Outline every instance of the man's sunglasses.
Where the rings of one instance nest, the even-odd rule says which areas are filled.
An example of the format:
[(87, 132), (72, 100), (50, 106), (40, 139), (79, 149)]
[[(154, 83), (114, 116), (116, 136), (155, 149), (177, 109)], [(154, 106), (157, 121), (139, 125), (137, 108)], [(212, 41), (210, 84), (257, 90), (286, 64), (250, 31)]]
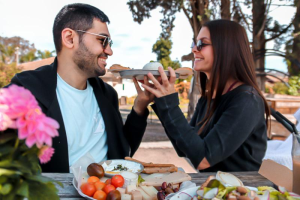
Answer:
[(104, 35), (93, 33), (86, 31), (80, 30), (76, 30), (77, 32), (81, 32), (86, 33), (97, 36), (102, 37), (104, 38), (103, 43), (103, 47), (105, 50), (108, 45), (111, 47), (113, 43), (110, 37)]
[[(212, 44), (208, 44), (201, 41), (203, 40), (199, 40), (198, 39), (197, 44), (196, 46), (198, 51), (199, 51), (204, 47)], [(195, 42), (193, 42), (191, 46), (191, 48), (194, 48), (195, 46)]]

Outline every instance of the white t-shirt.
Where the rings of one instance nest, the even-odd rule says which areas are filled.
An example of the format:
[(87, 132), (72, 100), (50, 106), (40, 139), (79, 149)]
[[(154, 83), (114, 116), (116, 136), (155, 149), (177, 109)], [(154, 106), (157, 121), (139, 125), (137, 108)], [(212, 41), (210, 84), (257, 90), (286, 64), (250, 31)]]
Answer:
[(103, 119), (100, 109), (98, 105), (92, 87), (87, 80), (87, 88), (84, 90), (79, 90), (71, 86), (67, 83), (57, 74), (57, 84), (56, 93), (63, 119), (67, 137), (68, 145), (69, 162), (70, 166), (72, 165), (79, 159), (84, 155), (89, 152), (97, 163), (107, 159), (107, 134), (105, 129), (105, 125)]

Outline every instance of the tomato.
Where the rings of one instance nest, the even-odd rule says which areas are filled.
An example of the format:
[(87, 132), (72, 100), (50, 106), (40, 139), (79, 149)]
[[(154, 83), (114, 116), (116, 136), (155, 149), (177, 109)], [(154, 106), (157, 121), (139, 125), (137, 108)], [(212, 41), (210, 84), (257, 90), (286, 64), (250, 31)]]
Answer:
[(116, 189), (115, 186), (114, 186), (110, 184), (106, 185), (103, 189), (103, 191), (107, 194), (111, 191), (115, 190)]
[(124, 184), (124, 178), (120, 175), (114, 175), (111, 180), (111, 184), (115, 186), (117, 188), (118, 187), (122, 187)]
[(96, 191), (96, 188), (93, 183), (85, 183), (81, 185), (80, 188), (83, 193), (88, 196), (92, 197)]
[(111, 179), (107, 179), (105, 182), (106, 185), (111, 184)]
[(88, 178), (88, 182), (93, 183), (100, 181), (101, 180), (97, 177), (95, 176), (91, 176)]
[(100, 181), (96, 182), (94, 184), (97, 190), (102, 190), (106, 185), (106, 184)]
[(93, 196), (94, 199), (99, 200), (106, 200), (107, 195), (104, 191), (100, 190), (98, 190), (98, 192), (97, 190)]

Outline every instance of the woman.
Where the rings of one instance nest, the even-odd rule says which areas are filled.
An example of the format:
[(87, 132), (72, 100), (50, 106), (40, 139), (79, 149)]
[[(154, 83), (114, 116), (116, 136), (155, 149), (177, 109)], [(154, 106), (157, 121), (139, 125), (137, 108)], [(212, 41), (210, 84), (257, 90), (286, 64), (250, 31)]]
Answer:
[(265, 100), (256, 83), (254, 62), (252, 56), (247, 36), (243, 27), (236, 22), (224, 20), (209, 21), (203, 26), (198, 35), (196, 45), (193, 44), (192, 49), (195, 59), (194, 66), (194, 70), (200, 73), (201, 98), (199, 100), (194, 114), (189, 124), (179, 108), (178, 95), (174, 89), (175, 77), (174, 69), (168, 68), (171, 75), (169, 81), (162, 68), (159, 69), (162, 79), (161, 83), (157, 81), (150, 72), (148, 76), (154, 84), (154, 87), (149, 83), (141, 85), (147, 90), (156, 96), (153, 108), (162, 122), (167, 134), (176, 150), (179, 156), (184, 156), (190, 159), (194, 166), (199, 170), (209, 172), (220, 171), (257, 171), (260, 166), (266, 150), (267, 134), (267, 123), (269, 116), (269, 109)]

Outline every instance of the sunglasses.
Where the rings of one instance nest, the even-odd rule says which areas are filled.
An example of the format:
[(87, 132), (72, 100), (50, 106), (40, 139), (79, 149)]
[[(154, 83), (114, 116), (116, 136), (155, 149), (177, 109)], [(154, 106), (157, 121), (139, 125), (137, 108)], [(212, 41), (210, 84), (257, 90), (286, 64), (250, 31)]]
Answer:
[(102, 45), (105, 50), (108, 45), (111, 47), (113, 43), (113, 42), (110, 37), (104, 35), (93, 33), (86, 31), (80, 30), (76, 30), (77, 32), (81, 32), (86, 33), (97, 36), (102, 37), (104, 38), (103, 43)]
[(198, 40), (196, 45), (195, 44), (195, 42), (192, 43), (191, 48), (194, 48), (196, 46), (197, 48), (198, 52), (199, 51), (204, 47), (212, 44), (208, 44), (201, 41), (203, 40)]

